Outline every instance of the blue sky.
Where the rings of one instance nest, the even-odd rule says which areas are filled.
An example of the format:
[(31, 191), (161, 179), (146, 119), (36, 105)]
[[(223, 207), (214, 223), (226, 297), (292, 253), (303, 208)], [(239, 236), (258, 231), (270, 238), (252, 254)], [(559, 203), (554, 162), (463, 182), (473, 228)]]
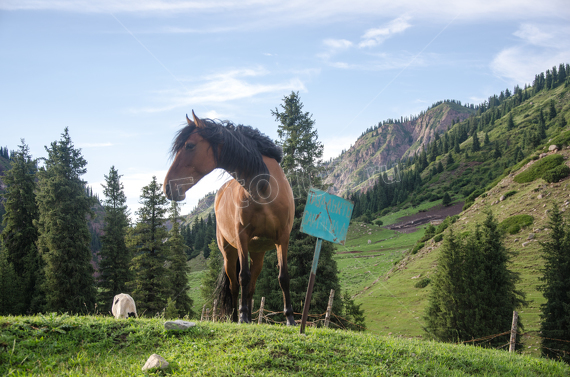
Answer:
[[(292, 91), (298, 91), (306, 111), (312, 113), (327, 159), (348, 148), (364, 130), (385, 119), (417, 114), (438, 100), (451, 99), (477, 104), (506, 88), (532, 83), (534, 75), (562, 62), (570, 64), (570, 4), (567, 0), (423, 1), (348, 0), (328, 1), (287, 1), (253, 0), (249, 1), (79, 0), (4, 0), (0, 2), (0, 145), (15, 149), (24, 138), (34, 157), (46, 157), (45, 146), (58, 139), (66, 126), (73, 140), (88, 162), (85, 178), (97, 193), (102, 191), (101, 184), (113, 164), (122, 175), (130, 209), (136, 211), (142, 186), (149, 184), (154, 174), (162, 182), (170, 163), (168, 153), (173, 136), (193, 109), (199, 117), (219, 118), (256, 127), (272, 138), (277, 138), (277, 124), (270, 112)], [(221, 185), (220, 175), (214, 173), (189, 192), (182, 213), (189, 212), (200, 197)]]

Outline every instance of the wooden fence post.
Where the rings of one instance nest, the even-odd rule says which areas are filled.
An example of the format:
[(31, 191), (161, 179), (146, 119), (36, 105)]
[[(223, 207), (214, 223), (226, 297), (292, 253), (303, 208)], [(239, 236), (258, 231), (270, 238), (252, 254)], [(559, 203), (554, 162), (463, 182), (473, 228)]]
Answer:
[(203, 305), (201, 316), (201, 321), (204, 321), (205, 307), (205, 305)]
[(332, 308), (334, 297), (335, 291), (332, 289), (331, 288), (328, 304), (325, 319), (325, 324), (324, 322), (325, 327), (328, 327), (329, 325)]
[(212, 321), (215, 322), (216, 322), (216, 312), (217, 304), (217, 300), (214, 300), (213, 304), (212, 317)]
[(259, 311), (258, 320), (258, 324), (262, 324), (263, 318), (263, 314), (265, 299), (265, 297), (262, 297)]
[(516, 343), (517, 325), (518, 321), (518, 315), (517, 311), (513, 311), (513, 315), (511, 331), (510, 342), (509, 348), (509, 352), (513, 352), (515, 351)]

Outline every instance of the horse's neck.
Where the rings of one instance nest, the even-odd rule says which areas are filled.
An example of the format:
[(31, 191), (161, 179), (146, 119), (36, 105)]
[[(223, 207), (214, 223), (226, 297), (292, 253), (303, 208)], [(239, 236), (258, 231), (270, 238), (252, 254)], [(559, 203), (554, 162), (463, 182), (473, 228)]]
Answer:
[[(270, 174), (257, 174), (252, 177), (246, 176), (244, 172), (238, 170), (238, 171), (231, 172), (219, 166), (231, 175), (244, 189), (251, 197), (255, 199), (261, 197), (266, 197), (267, 190), (270, 190), (269, 184), (264, 185), (263, 183), (264, 181), (268, 183), (271, 181)], [(263, 156), (265, 161), (266, 156)], [(268, 170), (269, 173), (269, 167)]]

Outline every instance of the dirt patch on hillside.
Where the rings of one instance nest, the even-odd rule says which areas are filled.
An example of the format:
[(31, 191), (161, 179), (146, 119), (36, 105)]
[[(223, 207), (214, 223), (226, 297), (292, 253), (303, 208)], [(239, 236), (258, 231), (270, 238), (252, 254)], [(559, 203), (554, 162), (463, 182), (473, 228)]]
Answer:
[(442, 221), (447, 217), (459, 214), (462, 210), (464, 202), (459, 202), (455, 204), (447, 207), (438, 205), (424, 212), (419, 212), (416, 214), (399, 218), (397, 223), (385, 227), (385, 228), (403, 233), (413, 233), (418, 227), (428, 223)]

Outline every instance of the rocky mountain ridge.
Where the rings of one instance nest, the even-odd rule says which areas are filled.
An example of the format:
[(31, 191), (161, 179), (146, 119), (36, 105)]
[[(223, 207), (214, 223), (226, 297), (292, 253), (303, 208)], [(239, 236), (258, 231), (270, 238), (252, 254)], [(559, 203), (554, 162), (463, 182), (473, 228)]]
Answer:
[(331, 185), (329, 192), (339, 195), (357, 191), (365, 192), (373, 185), (380, 174), (390, 169), (394, 163), (403, 158), (413, 156), (432, 140), (436, 134), (440, 134), (444, 132), (456, 122), (465, 120), (476, 111), (453, 101), (443, 101), (424, 112), (415, 119), (392, 122), (382, 122), (364, 134), (345, 152), (328, 164), (328, 176), (323, 183)]

